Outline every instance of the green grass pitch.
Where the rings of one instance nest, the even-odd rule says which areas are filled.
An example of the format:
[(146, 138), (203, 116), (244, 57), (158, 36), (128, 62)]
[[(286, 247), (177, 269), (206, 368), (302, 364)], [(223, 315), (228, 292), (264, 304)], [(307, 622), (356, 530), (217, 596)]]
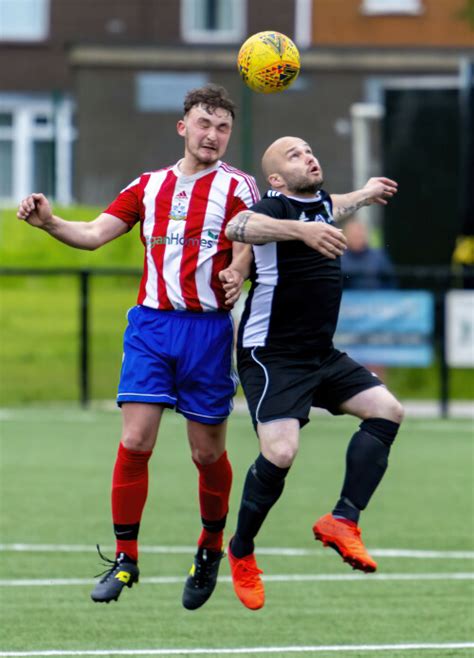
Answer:
[[(215, 594), (203, 608), (193, 613), (181, 608), (181, 592), (199, 530), (195, 468), (190, 460), (182, 417), (166, 412), (159, 441), (150, 465), (150, 491), (141, 531), (142, 554), (140, 564), (143, 583), (123, 593), (119, 602), (106, 605), (93, 604), (89, 598), (93, 575), (101, 570), (94, 547), (98, 541), (105, 548), (112, 544), (109, 504), (110, 477), (120, 431), (120, 414), (114, 411), (59, 409), (2, 410), (0, 595), (1, 599), (0, 657), (12, 652), (103, 650), (114, 656), (114, 650), (207, 649), (215, 656), (229, 655), (218, 650), (294, 646), (295, 652), (281, 650), (259, 655), (243, 650), (239, 655), (295, 656), (299, 647), (387, 645), (426, 645), (411, 649), (313, 651), (318, 656), (437, 658), (472, 655), (473, 648), (451, 648), (454, 644), (473, 641), (472, 553), (473, 547), (472, 470), (472, 425), (470, 421), (407, 420), (392, 451), (389, 472), (362, 519), (363, 536), (369, 549), (398, 549), (394, 556), (380, 555), (378, 573), (348, 580), (353, 573), (334, 552), (313, 541), (311, 527), (315, 519), (330, 509), (340, 490), (346, 444), (357, 423), (354, 419), (316, 415), (302, 434), (300, 453), (288, 477), (286, 489), (258, 537), (257, 557), (267, 579), (267, 604), (260, 612), (247, 611), (236, 598), (228, 580), (229, 568), (224, 561)], [(234, 469), (234, 483), (226, 539), (234, 528), (242, 483), (248, 466), (257, 453), (257, 444), (247, 414), (234, 414), (230, 419), (228, 448)], [(74, 546), (77, 551), (38, 550), (38, 544)], [(270, 554), (267, 549), (305, 549), (301, 555)], [(36, 545), (36, 550), (14, 551), (12, 544)], [(172, 577), (171, 582), (147, 583), (147, 577)], [(420, 551), (420, 557), (401, 557), (401, 550)], [(78, 579), (77, 583), (54, 584), (57, 579)], [(427, 551), (439, 551), (438, 557), (428, 557)], [(307, 579), (332, 575), (332, 580)], [(150, 552), (157, 545), (164, 552)]]

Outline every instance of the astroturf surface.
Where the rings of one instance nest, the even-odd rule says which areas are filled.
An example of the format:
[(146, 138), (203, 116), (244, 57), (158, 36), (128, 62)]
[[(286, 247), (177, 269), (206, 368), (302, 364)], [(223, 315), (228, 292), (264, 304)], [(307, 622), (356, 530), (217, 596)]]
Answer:
[[(199, 533), (196, 472), (189, 455), (182, 417), (166, 412), (156, 450), (150, 465), (150, 490), (142, 525), (141, 584), (123, 592), (118, 603), (95, 605), (89, 597), (94, 575), (102, 570), (94, 546), (99, 542), (110, 556), (112, 538), (109, 511), (110, 477), (120, 432), (120, 414), (115, 411), (81, 411), (59, 407), (55, 409), (2, 410), (0, 587), (1, 625), (0, 657), (9, 651), (102, 650), (113, 656), (115, 650), (206, 649), (224, 657), (224, 649), (244, 649), (239, 655), (255, 655), (248, 648), (389, 645), (437, 645), (434, 649), (334, 650), (314, 653), (320, 656), (375, 656), (440, 658), (472, 655), (473, 649), (448, 647), (474, 640), (472, 584), (473, 518), (472, 500), (473, 430), (472, 421), (407, 420), (393, 449), (387, 475), (362, 518), (363, 537), (369, 549), (394, 549), (394, 555), (378, 554), (379, 572), (352, 580), (345, 579), (355, 574), (334, 552), (313, 541), (311, 527), (316, 518), (330, 510), (340, 491), (346, 443), (358, 423), (353, 419), (316, 415), (302, 433), (300, 452), (289, 475), (284, 494), (270, 514), (257, 540), (257, 559), (266, 577), (266, 605), (260, 612), (247, 611), (236, 598), (228, 581), (229, 567), (224, 560), (215, 594), (202, 609), (190, 613), (181, 607), (182, 586), (192, 560), (193, 546)], [(234, 414), (230, 420), (228, 450), (234, 469), (234, 483), (226, 539), (230, 537), (235, 524), (242, 483), (248, 467), (257, 454), (257, 444), (247, 414)], [(266, 654), (279, 657), (299, 654), (282, 649)]]

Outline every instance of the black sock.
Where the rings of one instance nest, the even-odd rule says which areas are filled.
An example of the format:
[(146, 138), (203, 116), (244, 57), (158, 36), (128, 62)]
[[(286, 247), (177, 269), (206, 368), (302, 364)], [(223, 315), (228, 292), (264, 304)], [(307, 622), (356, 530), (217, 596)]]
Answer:
[(279, 468), (260, 454), (249, 470), (246, 476), (238, 518), (237, 530), (232, 540), (231, 548), (234, 556), (239, 558), (254, 553), (254, 540), (269, 511), (279, 498), (283, 490), (285, 478), (290, 468)]
[(349, 443), (346, 456), (346, 474), (340, 498), (332, 512), (333, 516), (340, 516), (358, 523), (360, 513), (367, 505), (386, 471), (390, 449), (399, 428), (399, 424), (385, 419), (376, 418), (363, 421)]

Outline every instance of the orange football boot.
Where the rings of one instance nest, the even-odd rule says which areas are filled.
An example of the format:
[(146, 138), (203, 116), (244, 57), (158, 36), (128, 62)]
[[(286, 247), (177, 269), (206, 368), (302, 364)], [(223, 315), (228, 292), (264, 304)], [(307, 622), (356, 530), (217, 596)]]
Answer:
[(338, 552), (345, 562), (349, 563), (353, 568), (367, 573), (376, 571), (377, 564), (368, 553), (362, 541), (360, 528), (355, 524), (349, 524), (335, 518), (330, 513), (322, 517), (314, 524), (313, 529), (315, 539), (321, 541), (324, 546), (329, 546)]
[(258, 568), (254, 553), (239, 559), (233, 555), (229, 543), (228, 556), (234, 589), (237, 596), (243, 604), (243, 605), (252, 610), (256, 610), (262, 608), (265, 602), (265, 597), (264, 586), (260, 576), (263, 572)]

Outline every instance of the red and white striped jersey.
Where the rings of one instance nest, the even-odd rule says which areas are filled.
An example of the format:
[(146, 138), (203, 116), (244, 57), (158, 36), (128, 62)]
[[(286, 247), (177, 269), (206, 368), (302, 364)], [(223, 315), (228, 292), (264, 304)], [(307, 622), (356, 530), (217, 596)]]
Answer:
[(177, 165), (158, 171), (143, 174), (126, 187), (104, 212), (119, 218), (131, 227), (140, 221), (141, 239), (145, 248), (144, 268), (137, 303), (156, 309), (203, 311), (229, 310), (218, 273), (229, 265), (232, 259), (232, 242), (225, 237), (225, 228), (229, 220), (239, 212), (259, 201), (259, 193), (254, 178), (220, 161), (211, 168), (190, 176), (182, 175)]

